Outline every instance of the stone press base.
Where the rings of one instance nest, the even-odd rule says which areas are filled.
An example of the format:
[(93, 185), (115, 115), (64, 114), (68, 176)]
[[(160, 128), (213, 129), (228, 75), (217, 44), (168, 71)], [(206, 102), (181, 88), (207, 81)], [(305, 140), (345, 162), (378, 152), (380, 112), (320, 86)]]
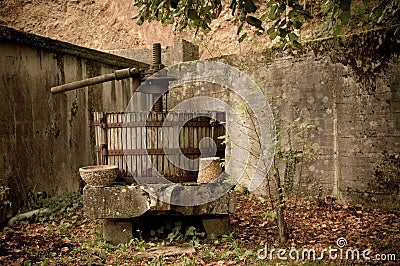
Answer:
[[(99, 219), (103, 220), (103, 237), (109, 240), (114, 244), (125, 243), (129, 242), (134, 236), (140, 236), (146, 230), (156, 230), (157, 227), (178, 222), (204, 228), (208, 238), (210, 238), (222, 235), (230, 231), (229, 218), (229, 214), (235, 213), (236, 201), (235, 195), (232, 190), (225, 194), (221, 197), (211, 202), (196, 206), (186, 206), (188, 207), (177, 206), (160, 201), (150, 195), (143, 189), (138, 186), (132, 185), (128, 186), (118, 185), (107, 187), (97, 187), (85, 186), (83, 193), (84, 209), (87, 216), (95, 219)], [(175, 187), (180, 188), (175, 183)]]

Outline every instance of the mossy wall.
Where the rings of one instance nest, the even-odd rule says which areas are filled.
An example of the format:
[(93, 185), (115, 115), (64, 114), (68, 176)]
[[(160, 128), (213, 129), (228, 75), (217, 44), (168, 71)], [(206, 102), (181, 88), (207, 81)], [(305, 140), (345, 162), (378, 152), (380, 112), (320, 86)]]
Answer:
[(307, 43), (302, 51), (284, 52), (274, 49), (259, 53), (235, 55), (214, 59), (231, 65), (247, 73), (267, 92), (267, 96), (272, 103), (277, 96), (284, 96), (288, 100), (277, 113), (276, 119), (289, 122), (299, 117), (317, 126), (318, 130), (310, 136), (319, 152), (316, 160), (306, 166), (302, 175), (301, 185), (306, 194), (316, 194), (321, 185), (325, 194), (333, 194), (342, 201), (363, 204), (370, 207), (400, 208), (400, 193), (399, 189), (400, 175), (399, 165), (400, 143), (400, 40), (394, 37), (394, 29), (370, 31), (357, 35), (320, 40)]
[(94, 164), (94, 134), (92, 114), (95, 111), (124, 111), (137, 83), (130, 80), (114, 81), (55, 95), (50, 92), (51, 87), (102, 74), (111, 73), (116, 69), (127, 67), (146, 67), (148, 65), (120, 57), (21, 32), (5, 27), (0, 27), (0, 140), (0, 174), (1, 184), (10, 188), (8, 198), (11, 202), (11, 207), (3, 211), (2, 215), (10, 211), (30, 209), (39, 191), (41, 195), (54, 196), (79, 189), (80, 181), (78, 167)]
[[(278, 49), (269, 49), (261, 53), (238, 54), (211, 59), (231, 65), (248, 74), (262, 89), (275, 112), (275, 121), (279, 126), (278, 130), (283, 130), (297, 118), (317, 126), (317, 130), (310, 130), (309, 138), (313, 143), (312, 147), (317, 151), (316, 159), (302, 167), (300, 176), (298, 167), (294, 182), (300, 182), (301, 196), (316, 195), (322, 190), (323, 195), (333, 195), (341, 201), (362, 204), (371, 207), (400, 208), (400, 172), (399, 167), (400, 149), (400, 41), (393, 36), (394, 29), (371, 31), (356, 35), (319, 40), (306, 43), (304, 49), (297, 51), (282, 51)], [(170, 92), (171, 107), (182, 100), (199, 95), (206, 95), (222, 99), (233, 107), (235, 106), (235, 96), (229, 90), (212, 86), (190, 87)], [(256, 192), (267, 193), (266, 183)], [(287, 149), (287, 139), (281, 138), (283, 147)], [(281, 165), (281, 176), (285, 166)]]

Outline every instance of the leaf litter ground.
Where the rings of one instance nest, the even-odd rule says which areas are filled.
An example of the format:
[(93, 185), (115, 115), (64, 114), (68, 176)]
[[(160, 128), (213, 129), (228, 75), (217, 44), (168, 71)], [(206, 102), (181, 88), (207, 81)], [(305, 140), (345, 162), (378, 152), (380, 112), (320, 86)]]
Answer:
[[(328, 265), (400, 265), (400, 213), (396, 211), (389, 211), (363, 208), (359, 206), (335, 204), (337, 203), (318, 204), (316, 199), (289, 201), (285, 212), (290, 232), (291, 240), (285, 247), (280, 246), (273, 210), (269, 201), (260, 197), (238, 193), (236, 213), (231, 216), (232, 233), (213, 240), (202, 239), (196, 235), (191, 238), (174, 236), (170, 239), (133, 239), (130, 243), (114, 246), (101, 238), (101, 222), (88, 219), (84, 215), (81, 203), (75, 204), (76, 208), (63, 209), (45, 217), (37, 217), (27, 221), (22, 221), (10, 228), (5, 228), (0, 235), (0, 265), (7, 265)], [(339, 237), (346, 243), (341, 250), (360, 250), (360, 257), (358, 260), (343, 255), (340, 260), (338, 242)], [(327, 252), (320, 261), (321, 251), (328, 248), (337, 249), (335, 260), (330, 259)], [(316, 250), (316, 260), (310, 256), (301, 261), (301, 252), (308, 249)], [(160, 255), (160, 250), (170, 250), (174, 247), (184, 251)], [(278, 259), (278, 248), (284, 249), (287, 260)], [(362, 259), (361, 252), (370, 248), (369, 260)], [(386, 256), (386, 260), (380, 261), (375, 259), (377, 255)], [(267, 255), (264, 260), (257, 257), (258, 251), (263, 248), (260, 256)], [(155, 251), (156, 256), (143, 256), (151, 251)], [(293, 250), (300, 252), (300, 259), (296, 261), (296, 254)]]

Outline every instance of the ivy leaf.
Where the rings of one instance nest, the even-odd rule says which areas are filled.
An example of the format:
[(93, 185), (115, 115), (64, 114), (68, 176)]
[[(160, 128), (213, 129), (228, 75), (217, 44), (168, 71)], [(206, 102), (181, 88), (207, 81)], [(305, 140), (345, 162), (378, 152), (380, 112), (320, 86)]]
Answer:
[(278, 36), (278, 32), (276, 31), (272, 32), (270, 35), (269, 33), (269, 37), (272, 41), (273, 40)]
[(174, 22), (174, 18), (172, 17), (168, 18), (166, 18), (162, 20), (163, 25), (173, 24)]
[(244, 24), (242, 22), (238, 27), (237, 31), (237, 35), (239, 35), (242, 29)]
[(295, 33), (291, 32), (288, 34), (289, 40), (293, 42), (298, 40), (298, 37)]
[(170, 1), (170, 6), (175, 9), (177, 8), (179, 1), (180, 0), (170, 0), (169, 3)]
[(144, 20), (145, 19), (141, 16), (140, 16), (137, 21), (136, 24), (140, 26), (141, 25), (143, 24)]
[(343, 11), (350, 11), (351, 0), (344, 0), (340, 1), (340, 9)]
[(197, 12), (195, 12), (197, 11), (193, 9), (189, 9), (187, 13), (188, 18), (194, 21), (196, 21), (200, 20), (200, 18)]
[(293, 47), (296, 49), (301, 49), (302, 47), (301, 42), (300, 44), (297, 40), (293, 40), (295, 41), (292, 41)]
[(232, 16), (234, 16), (236, 9), (237, 4), (236, 0), (232, 0), (232, 1), (229, 8), (232, 10)]
[(269, 35), (272, 34), (275, 30), (275, 28), (270, 28), (265, 32)]
[(250, 25), (255, 27), (261, 30), (264, 30), (262, 26), (262, 21), (257, 18), (253, 16), (247, 16), (246, 18), (246, 22)]
[(270, 0), (266, 3), (266, 7), (268, 7), (268, 8), (275, 4), (275, 0)]
[(247, 37), (247, 33), (244, 33), (238, 40), (239, 44), (240, 43)]
[(296, 13), (295, 10), (292, 9), (292, 11), (291, 9), (288, 15), (289, 20), (290, 19), (294, 17)]
[(281, 15), (286, 9), (286, 3), (285, 5), (284, 3), (280, 5), (276, 11), (276, 15), (277, 17), (281, 16)]
[(333, 35), (336, 36), (340, 34), (342, 30), (342, 26), (340, 25), (336, 25), (333, 31)]
[(200, 14), (203, 16), (206, 16), (209, 12), (210, 14), (211, 8), (210, 6), (206, 6), (208, 7), (201, 8)]
[(346, 11), (344, 11), (340, 14), (339, 19), (340, 19), (342, 24), (344, 25), (349, 23), (350, 15), (350, 11), (348, 10)]
[(184, 20), (180, 26), (179, 29), (179, 31), (183, 31), (187, 26), (188, 25), (187, 20)]
[(245, 12), (250, 13), (254, 13), (257, 9), (257, 8), (254, 3), (253, 0), (245, 0), (244, 3), (244, 8)]
[(266, 21), (264, 20), (268, 17), (268, 13), (266, 12), (264, 12), (262, 16), (260, 18), (261, 21)]
[(163, 14), (162, 13), (158, 13), (157, 20), (157, 21), (161, 21), (162, 20)]
[(293, 20), (293, 25), (296, 29), (300, 29), (302, 25), (302, 22), (298, 20), (294, 21)]
[(309, 19), (307, 20), (313, 19), (313, 16), (307, 11), (304, 10), (300, 11), (300, 14), (306, 18), (304, 19)]
[(268, 18), (271, 20), (275, 20), (276, 18), (276, 13), (277, 7), (276, 5), (274, 6), (270, 9), (270, 14), (269, 12)]
[(287, 34), (287, 30), (285, 29), (280, 28), (279, 30), (278, 28), (278, 33), (281, 38), (285, 38)]
[(303, 10), (303, 7), (301, 5), (297, 4), (295, 4), (294, 6), (293, 4), (293, 9), (296, 10)]

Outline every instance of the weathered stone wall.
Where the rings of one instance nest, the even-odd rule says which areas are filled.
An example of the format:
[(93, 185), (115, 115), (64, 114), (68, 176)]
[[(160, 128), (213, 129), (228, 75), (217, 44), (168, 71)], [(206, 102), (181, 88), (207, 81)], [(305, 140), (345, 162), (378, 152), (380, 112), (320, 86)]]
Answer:
[[(310, 136), (314, 148), (318, 150), (316, 160), (303, 166), (301, 177), (296, 176), (295, 181), (300, 181), (302, 192), (306, 195), (316, 195), (321, 187), (325, 195), (334, 195), (343, 201), (381, 207), (400, 208), (400, 164), (396, 157), (400, 152), (400, 81), (399, 42), (394, 36), (394, 29), (367, 32), (358, 35), (321, 40), (307, 43), (302, 51), (282, 52), (278, 50), (268, 50), (262, 53), (250, 53), (213, 59), (233, 66), (250, 75), (265, 93), (271, 105), (277, 107), (275, 117), (281, 129), (298, 118), (317, 126), (318, 131), (311, 131)], [(171, 107), (181, 100), (200, 94), (212, 96), (219, 92), (209, 88), (209, 90), (188, 88), (175, 93), (170, 93)], [(231, 105), (235, 104), (227, 92), (223, 97)], [(283, 97), (286, 101), (277, 100)], [(283, 139), (284, 146), (288, 143)]]
[(37, 192), (43, 192), (49, 196), (53, 196), (70, 191), (78, 190), (80, 182), (78, 167), (94, 164), (94, 137), (91, 114), (95, 111), (124, 111), (131, 97), (133, 88), (137, 86), (137, 82), (131, 80), (115, 81), (56, 95), (51, 94), (50, 87), (102, 74), (110, 73), (117, 69), (128, 67), (147, 67), (146, 64), (116, 56), (21, 32), (5, 27), (0, 27), (0, 140), (0, 174), (1, 184), (10, 187), (9, 197), (13, 211), (29, 208)]
[[(195, 60), (199, 59), (199, 48), (198, 46), (187, 41), (182, 39), (178, 39), (174, 41), (173, 46), (168, 46), (162, 49), (162, 63), (166, 66), (170, 66), (178, 63)], [(152, 48), (135, 48), (133, 49), (126, 49), (112, 50), (106, 51), (109, 53), (128, 58), (149, 64), (152, 64)]]

